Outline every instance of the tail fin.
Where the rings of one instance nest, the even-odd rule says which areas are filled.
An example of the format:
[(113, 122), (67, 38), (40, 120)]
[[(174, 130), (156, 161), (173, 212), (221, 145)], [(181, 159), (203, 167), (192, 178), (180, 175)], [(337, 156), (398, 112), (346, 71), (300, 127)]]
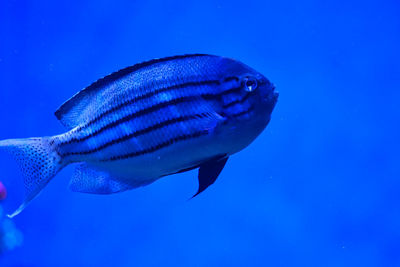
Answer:
[(17, 215), (27, 206), (30, 201), (34, 199), (47, 184), (62, 168), (61, 159), (55, 150), (50, 138), (43, 138), (15, 139), (0, 141), (0, 148), (11, 153), (19, 164), (20, 167), (24, 176), (24, 184), (26, 195), (24, 201), (15, 212), (8, 216), (11, 218)]

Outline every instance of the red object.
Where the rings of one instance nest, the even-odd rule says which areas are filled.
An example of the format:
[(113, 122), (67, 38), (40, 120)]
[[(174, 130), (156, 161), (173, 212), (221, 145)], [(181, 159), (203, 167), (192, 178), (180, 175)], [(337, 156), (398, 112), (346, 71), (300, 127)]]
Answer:
[(0, 200), (4, 200), (7, 196), (7, 191), (5, 187), (1, 181), (0, 182)]

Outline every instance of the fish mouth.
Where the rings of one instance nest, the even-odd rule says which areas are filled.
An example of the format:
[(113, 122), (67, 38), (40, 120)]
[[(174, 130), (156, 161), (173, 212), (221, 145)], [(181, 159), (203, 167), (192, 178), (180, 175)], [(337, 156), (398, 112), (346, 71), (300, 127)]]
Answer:
[(276, 88), (274, 84), (272, 84), (272, 98), (274, 102), (277, 102), (279, 96), (279, 92), (278, 92), (275, 90)]
[(271, 90), (267, 97), (266, 98), (267, 101), (271, 101), (275, 104), (277, 101), (279, 97), (279, 91), (278, 93), (275, 89), (275, 87), (276, 86), (272, 85)]
[(277, 102), (279, 96), (279, 92), (273, 92), (272, 98), (274, 102)]

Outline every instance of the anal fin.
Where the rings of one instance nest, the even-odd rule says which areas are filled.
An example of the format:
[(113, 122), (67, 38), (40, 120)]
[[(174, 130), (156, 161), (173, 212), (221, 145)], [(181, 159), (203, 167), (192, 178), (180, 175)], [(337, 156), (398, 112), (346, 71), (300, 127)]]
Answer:
[(127, 183), (116, 177), (113, 177), (110, 173), (94, 169), (87, 165), (88, 164), (83, 163), (76, 168), (74, 175), (70, 182), (69, 186), (72, 191), (77, 192), (87, 193), (94, 194), (109, 194), (121, 192), (129, 190), (134, 188), (138, 186)]

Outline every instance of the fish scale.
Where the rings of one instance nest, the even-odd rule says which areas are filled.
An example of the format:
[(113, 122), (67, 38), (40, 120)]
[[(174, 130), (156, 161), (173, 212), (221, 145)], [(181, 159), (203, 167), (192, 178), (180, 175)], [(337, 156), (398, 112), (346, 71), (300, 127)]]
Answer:
[[(129, 128), (128, 132), (135, 132), (149, 126), (165, 121), (162, 116), (163, 116), (167, 119), (174, 118), (178, 118), (185, 115), (196, 115), (204, 106), (200, 105), (202, 108), (197, 108), (189, 103), (184, 102), (173, 106), (167, 106), (160, 110), (132, 119), (127, 120), (118, 124), (114, 123), (124, 117), (115, 118), (108, 122), (104, 119), (102, 127), (103, 128), (111, 124), (116, 124), (108, 130), (104, 131), (97, 135), (95, 135), (88, 139), (75, 145), (70, 146), (70, 150), (79, 151), (83, 149), (79, 147), (84, 147), (84, 150), (93, 149), (93, 147), (88, 146), (93, 139), (109, 140), (113, 140), (123, 135), (124, 130), (127, 126)], [(179, 92), (178, 94), (165, 98), (164, 101), (172, 100), (184, 96), (185, 92)], [(149, 99), (147, 104), (137, 103), (137, 105), (151, 107), (155, 100)], [(139, 110), (129, 111), (130, 107), (126, 107), (125, 114), (133, 114)], [(92, 135), (95, 131), (92, 130), (88, 133), (84, 134), (84, 137)], [(121, 132), (115, 131), (111, 131), (115, 128), (122, 128)], [(76, 133), (77, 135), (81, 135), (80, 133)], [(74, 139), (73, 135), (69, 135)], [(200, 92), (202, 90), (196, 90)], [(159, 101), (155, 102), (159, 104)], [(97, 127), (94, 124), (93, 127)]]
[[(163, 101), (157, 101), (157, 95), (150, 95), (150, 97), (144, 99), (140, 99), (134, 103), (121, 106), (120, 105), (114, 106), (119, 108), (117, 109), (113, 107), (103, 113), (104, 115), (99, 119), (93, 120), (86, 124), (77, 128), (79, 129), (73, 131), (79, 135), (83, 135), (78, 139), (83, 139), (88, 137), (92, 134), (98, 132), (111, 123), (135, 113), (135, 112), (148, 109), (155, 106), (155, 104), (159, 104)], [(174, 99), (174, 95), (180, 97), (193, 95), (193, 92), (200, 91), (192, 88), (185, 93), (184, 88), (178, 88), (180, 91), (163, 92), (164, 95), (168, 94), (168, 98)], [(71, 141), (76, 141), (77, 136), (73, 136), (73, 140), (65, 140), (64, 142), (68, 143)], [(109, 110), (115, 111), (117, 112), (109, 113)], [(155, 89), (152, 93), (158, 89)], [(63, 143), (60, 144), (63, 145)]]
[[(106, 128), (106, 126), (125, 117), (129, 117), (130, 114), (135, 114), (135, 112), (148, 109), (153, 107), (157, 104), (170, 101), (170, 100), (192, 95), (195, 96), (204, 92), (209, 92), (216, 91), (217, 87), (216, 89), (210, 86), (206, 87), (198, 87), (182, 88), (179, 90), (175, 90), (167, 92), (163, 92), (162, 95), (164, 97), (160, 97), (160, 95), (155, 95), (145, 100), (140, 100), (134, 105), (125, 106), (124, 109), (120, 110), (123, 115), (118, 117), (113, 117), (112, 121), (108, 117), (104, 117), (104, 119), (94, 124), (83, 133), (77, 133), (78, 135), (82, 135), (84, 139), (94, 133), (99, 132), (99, 130)], [(149, 115), (155, 114), (155, 118), (157, 118), (157, 112), (162, 112), (165, 110), (159, 110)], [(134, 120), (139, 122), (142, 117), (135, 117)], [(169, 107), (167, 105), (164, 109)], [(185, 105), (185, 102), (181, 103)], [(113, 126), (118, 126), (117, 124)], [(71, 138), (76, 138), (75, 136)], [(148, 115), (146, 119), (148, 119)], [(130, 120), (126, 121), (129, 122)]]
[(11, 216), (18, 215), (60, 170), (71, 164), (78, 164), (70, 183), (70, 188), (74, 191), (96, 194), (110, 194), (124, 191), (149, 184), (165, 176), (198, 168), (199, 188), (196, 195), (203, 191), (216, 180), (230, 156), (240, 151), (250, 144), (266, 128), (278, 97), (273, 85), (261, 74), (241, 62), (223, 57), (201, 54), (195, 54), (162, 58), (140, 63), (111, 74), (95, 82), (75, 95), (56, 111), (56, 116), (69, 130), (65, 133), (50, 137), (5, 140), (0, 142), (0, 149), (4, 149), (15, 155), (25, 176), (24, 183), (27, 194), (25, 201)]

